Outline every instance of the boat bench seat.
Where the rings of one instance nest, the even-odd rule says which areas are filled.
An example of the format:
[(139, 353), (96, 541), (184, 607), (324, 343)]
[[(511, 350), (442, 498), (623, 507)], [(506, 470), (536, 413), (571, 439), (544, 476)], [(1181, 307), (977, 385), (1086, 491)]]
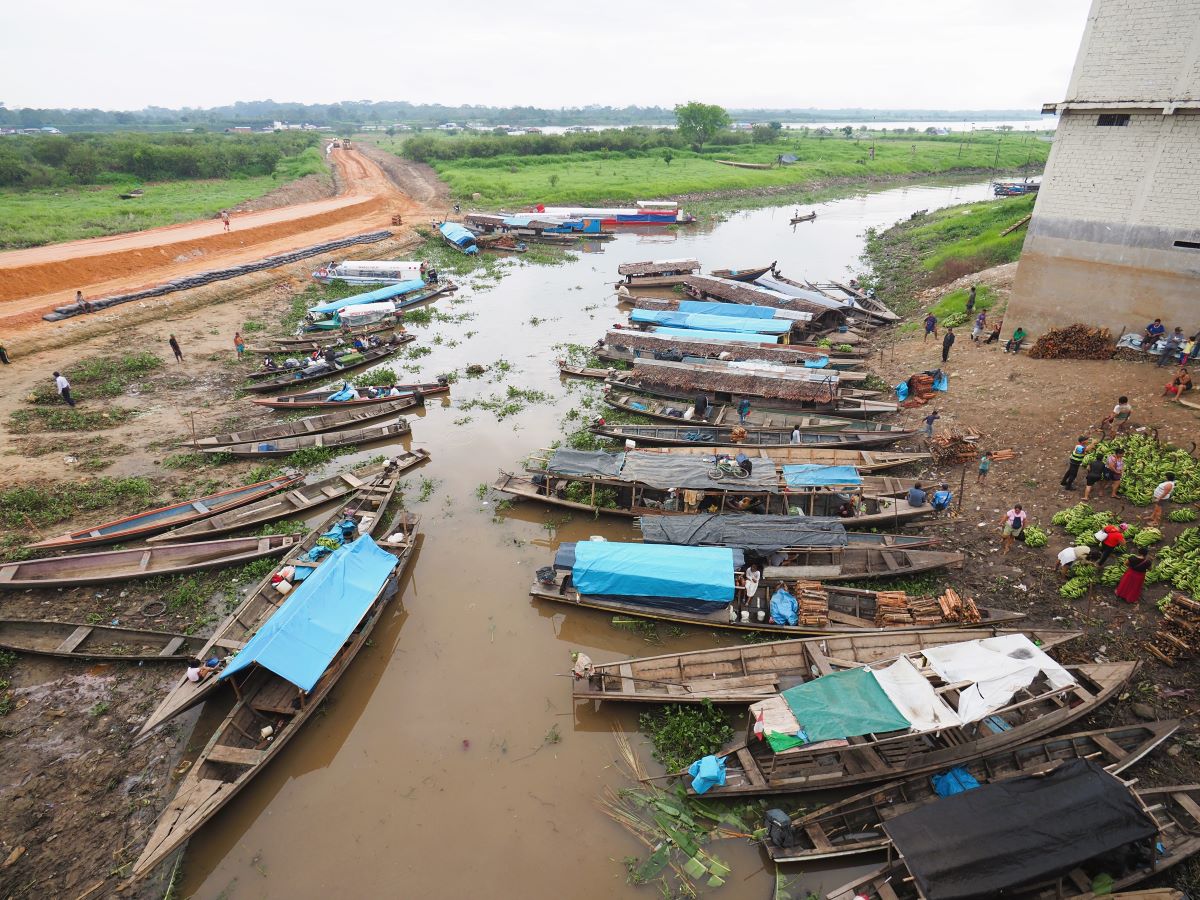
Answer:
[(191, 505), (193, 509), (202, 514), (207, 514), (211, 511), (208, 506), (203, 503), (199, 501), (194, 501)]
[(257, 765), (261, 762), (264, 755), (263, 751), (247, 748), (232, 747), (221, 745), (216, 745), (209, 752), (206, 760), (210, 762), (225, 763), (249, 767)]
[(56, 652), (63, 653), (72, 653), (92, 632), (94, 627), (87, 625), (81, 625), (74, 630), (62, 643), (55, 648)]
[(174, 637), (165, 645), (158, 655), (161, 657), (166, 657), (174, 655), (180, 648), (184, 644), (186, 639), (183, 637)]

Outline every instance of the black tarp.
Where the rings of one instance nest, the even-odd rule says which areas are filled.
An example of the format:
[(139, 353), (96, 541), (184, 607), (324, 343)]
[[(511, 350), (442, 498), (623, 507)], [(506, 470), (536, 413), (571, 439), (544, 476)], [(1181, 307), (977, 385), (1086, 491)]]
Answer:
[(584, 476), (596, 476), (610, 478), (619, 478), (624, 461), (625, 454), (600, 451), (583, 451), (566, 448), (560, 448), (555, 450), (548, 464), (547, 471), (554, 474)]
[(630, 451), (626, 453), (612, 453), (601, 451), (582, 451), (559, 448), (548, 461), (547, 472), (554, 475), (599, 477), (641, 484), (655, 489), (738, 490), (750, 493), (780, 493), (778, 469), (771, 460), (757, 457), (751, 459), (752, 473), (747, 479), (725, 475), (715, 480), (708, 474), (714, 471), (715, 457), (696, 455), (675, 455), (643, 451)]
[(1058, 877), (1090, 859), (1155, 835), (1158, 829), (1128, 788), (1091, 760), (1071, 760), (1046, 775), (1013, 778), (942, 799), (892, 819), (884, 826), (926, 900), (967, 900), (997, 896), (1007, 889)]
[(639, 521), (644, 542), (696, 546), (725, 546), (763, 553), (770, 553), (788, 547), (842, 548), (848, 541), (843, 521), (837, 518), (747, 514), (731, 514), (721, 515), (700, 514), (680, 516), (642, 516)]

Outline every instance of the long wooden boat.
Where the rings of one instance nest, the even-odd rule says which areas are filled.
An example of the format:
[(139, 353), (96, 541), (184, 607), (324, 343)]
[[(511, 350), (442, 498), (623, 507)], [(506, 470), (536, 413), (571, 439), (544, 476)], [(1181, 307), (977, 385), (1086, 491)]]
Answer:
[[(317, 568), (324, 559), (312, 560), (307, 557), (324, 533), (347, 519), (354, 519), (360, 532), (379, 536), (386, 526), (385, 512), (399, 485), (403, 469), (389, 466), (358, 490), (303, 538), (270, 574), (264, 577), (226, 619), (219, 624), (196, 656), (202, 659), (219, 658), (239, 650), (281, 604), (292, 583), (276, 578), (289, 567)], [(135, 744), (143, 741), (160, 726), (182, 712), (205, 700), (221, 683), (211, 678), (197, 683), (189, 682), (183, 672), (159, 705), (143, 724), (135, 737)]]
[[(753, 459), (765, 459), (779, 465), (805, 464), (835, 466), (852, 466), (862, 473), (869, 473), (912, 464), (924, 463), (932, 458), (930, 454), (918, 452), (866, 451), (856, 450), (821, 450), (790, 445), (783, 447), (744, 447), (746, 454)], [(722, 447), (688, 446), (676, 447), (642, 448), (672, 455), (687, 455), (714, 456), (725, 451)]]
[(369, 485), (390, 465), (402, 472), (427, 460), (430, 454), (422, 448), (400, 453), (385, 464), (380, 464), (357, 470), (350, 470), (292, 490), (252, 505), (176, 529), (147, 539), (147, 543), (168, 543), (206, 539), (217, 535), (254, 527), (276, 520), (294, 517), (302, 519), (318, 508)]
[(298, 420), (254, 427), (236, 432), (201, 438), (192, 442), (192, 446), (201, 449), (315, 434), (350, 428), (372, 420), (396, 415), (417, 405), (414, 395), (407, 395), (397, 398), (387, 398), (389, 402), (353, 408), (342, 411), (306, 417)]
[(735, 440), (734, 426), (686, 425), (634, 425), (608, 424), (602, 422), (589, 427), (591, 433), (621, 441), (631, 440), (638, 444), (689, 447), (703, 446), (706, 450), (716, 447), (736, 447), (746, 450), (771, 448), (837, 452), (867, 448), (885, 447), (917, 435), (917, 431), (875, 432), (853, 431), (818, 432), (801, 432), (799, 444), (791, 443), (792, 428), (749, 427), (744, 429), (746, 437)]
[[(1030, 885), (1019, 885), (1004, 889), (1003, 896), (1015, 900), (1093, 900), (1097, 898), (1138, 897), (1142, 900), (1151, 900), (1144, 892), (1122, 893), (1126, 889), (1158, 875), (1200, 852), (1200, 784), (1131, 789), (1137, 802), (1159, 828), (1156, 837), (1146, 840), (1150, 845), (1149, 853), (1139, 853), (1137, 848), (1128, 846), (1109, 853), (1100, 853), (1092, 866), (1085, 862), (1049, 880)], [(827, 900), (852, 900), (859, 895), (898, 900), (925, 900), (925, 896), (916, 885), (904, 860), (894, 858), (891, 862), (828, 893)], [(1103, 873), (1113, 876), (1113, 860), (1121, 862), (1111, 882), (1113, 893), (1093, 891), (1095, 875)], [(1028, 827), (1042, 831), (1043, 823), (1032, 816)], [(1087, 815), (1087, 809), (1080, 809), (1080, 815)]]
[(700, 703), (706, 700), (720, 704), (746, 704), (755, 702), (808, 679), (816, 655), (828, 661), (832, 670), (881, 661), (928, 647), (1017, 633), (1025, 634), (1045, 651), (1080, 636), (1082, 632), (1059, 629), (1016, 629), (981, 624), (975, 627), (949, 626), (928, 630), (883, 631), (775, 641), (628, 659), (610, 663), (593, 664), (573, 681), (572, 699), (650, 703)]
[[(693, 401), (673, 400), (645, 394), (610, 390), (605, 393), (604, 402), (611, 407), (655, 420), (675, 423), (688, 422), (697, 426), (732, 427), (741, 423), (735, 405), (727, 403), (710, 406), (705, 416), (686, 419), (683, 413), (692, 408)], [(744, 428), (786, 428), (789, 432), (798, 426), (802, 431), (904, 433), (903, 426), (835, 416), (816, 411), (752, 409), (747, 414)]]
[(760, 277), (774, 269), (776, 262), (763, 267), (748, 269), (721, 269), (710, 271), (711, 276), (742, 282), (753, 282)]
[[(285, 395), (268, 398), (252, 398), (251, 403), (275, 409), (320, 409), (343, 410), (387, 403), (400, 398), (386, 396), (377, 398), (363, 397), (354, 400), (336, 401), (328, 400), (332, 393), (329, 389), (301, 394)], [(395, 386), (403, 394), (412, 394), (419, 403), (428, 395), (448, 392), (450, 388), (449, 382), (443, 379), (436, 382), (399, 384)]]
[[(297, 373), (301, 369), (295, 368), (291, 369), (278, 365), (274, 368), (268, 369), (260, 369), (246, 374), (246, 380), (252, 382), (259, 382), (273, 378), (278, 378), (284, 375)], [(339, 351), (336, 357), (340, 358), (359, 353), (344, 341), (334, 347)], [(400, 343), (407, 343), (398, 341), (384, 346), (396, 346)], [(415, 336), (410, 335), (407, 340), (414, 340)], [(286, 355), (284, 352), (277, 355)]]
[[(751, 398), (752, 404), (745, 424), (758, 426), (789, 425), (792, 419), (815, 415), (825, 415), (859, 419), (870, 416), (894, 413), (900, 409), (896, 403), (856, 395), (865, 393), (842, 388), (828, 401), (800, 404), (782, 405), (784, 401)], [(651, 399), (674, 401), (671, 405), (685, 409), (692, 407), (698, 393), (712, 393), (702, 391), (685, 394), (644, 381), (634, 384), (624, 380), (624, 373), (617, 373), (606, 380), (607, 389), (605, 400), (611, 405), (622, 408), (631, 401), (644, 405)], [(736, 406), (728, 395), (718, 395), (710, 413), (727, 408), (736, 417)], [(668, 418), (677, 422), (682, 416), (675, 415)], [(662, 417), (643, 412), (652, 417)], [(639, 412), (636, 407), (630, 411)]]
[(612, 369), (581, 366), (573, 365), (560, 360), (558, 366), (561, 375), (575, 377), (603, 380), (607, 378), (613, 373)]
[(272, 536), (236, 538), (197, 543), (114, 550), (22, 561), (0, 566), (0, 589), (12, 590), (39, 587), (69, 587), (184, 573), (236, 565), (283, 553), (300, 540), (288, 534)]
[(299, 450), (310, 448), (324, 448), (329, 449), (356, 446), (389, 439), (395, 439), (411, 433), (411, 427), (406, 419), (400, 417), (397, 421), (377, 423), (354, 429), (324, 432), (318, 434), (278, 439), (267, 442), (254, 442), (202, 448), (201, 452), (209, 454), (228, 455), (247, 458), (287, 456)]
[[(940, 799), (928, 776), (880, 785), (792, 820), (793, 847), (780, 847), (768, 839), (763, 845), (775, 863), (796, 863), (868, 853), (885, 849), (888, 842), (882, 825), (895, 816)], [(1125, 771), (1170, 738), (1180, 728), (1180, 720), (1165, 720), (1070, 734), (1012, 748), (964, 763), (962, 767), (981, 784), (1045, 771), (1071, 759), (1094, 759), (1113, 775)]]
[(180, 662), (188, 659), (201, 644), (203, 639), (181, 634), (133, 628), (41, 620), (1, 619), (0, 624), (0, 649), (32, 654), (93, 661), (157, 661)]
[(789, 224), (793, 225), (804, 222), (814, 220), (817, 216), (817, 212), (814, 211), (806, 214), (794, 216), (790, 218)]
[(385, 322), (354, 328), (344, 328), (336, 333), (313, 333), (309, 335), (296, 337), (272, 338), (270, 346), (246, 346), (246, 352), (262, 355), (281, 355), (339, 347), (356, 337), (400, 331), (391, 342), (398, 344), (408, 343), (416, 339), (416, 335), (404, 332), (403, 325), (398, 322)]
[(419, 535), (411, 531), (402, 549), (392, 550), (396, 561), (387, 578), (341, 648), (331, 658), (317, 680), (305, 690), (267, 668), (256, 664), (235, 674), (237, 701), (183, 778), (175, 796), (163, 812), (139, 859), (134, 863), (131, 873), (135, 879), (144, 876), (187, 840), (268, 765), (313, 714), (367, 642), (389, 601), (397, 594), (396, 584), (413, 557)]
[[(827, 747), (823, 744), (776, 753), (763, 741), (748, 737), (721, 750), (726, 763), (726, 784), (711, 788), (705, 796), (717, 797), (791, 793), (882, 782), (945, 770), (983, 756), (1034, 741), (1092, 713), (1118, 693), (1137, 670), (1138, 662), (1119, 662), (1065, 667), (1076, 682), (1064, 688), (1032, 686), (1015, 693), (1011, 702), (979, 722), (923, 733), (887, 733), (851, 738), (842, 746)], [(948, 685), (942, 699), (952, 699), (958, 690)]]
[(398, 348), (394, 346), (385, 346), (364, 351), (353, 361), (337, 365), (337, 367), (304, 376), (301, 371), (285, 373), (274, 378), (248, 385), (243, 389), (254, 392), (266, 392), (287, 389), (337, 378), (348, 372), (369, 366), (395, 353)]
[[(799, 507), (805, 515), (829, 516), (838, 513), (836, 508), (818, 508), (817, 504), (833, 507), (837, 494), (826, 490), (784, 493), (767, 493), (753, 488), (721, 484), (704, 491), (695, 491), (702, 496), (694, 509), (680, 504), (674, 509), (668, 508), (668, 490), (647, 487), (635, 482), (625, 482), (580, 476), (501, 473), (492, 486), (493, 490), (519, 498), (591, 513), (631, 517), (650, 515), (691, 515), (704, 510), (719, 514), (753, 512), (787, 515)], [(897, 527), (933, 514), (931, 506), (912, 507), (904, 498), (862, 494), (866, 512), (844, 520), (858, 528)], [(737, 505), (740, 499), (751, 498), (751, 505), (746, 508)], [(576, 485), (582, 485), (581, 490), (571, 490)]]
[(28, 545), (30, 549), (46, 550), (96, 546), (105, 544), (135, 540), (260, 500), (276, 492), (290, 488), (304, 480), (301, 473), (272, 478), (242, 487), (228, 489), (112, 521)]
[[(732, 621), (727, 607), (708, 613), (663, 608), (606, 596), (581, 594), (572, 587), (535, 581), (529, 591), (534, 598), (578, 607), (596, 609), (619, 616), (628, 616), (651, 620), (716, 628), (745, 633), (761, 632), (799, 637), (813, 637), (877, 632), (891, 634), (929, 630), (939, 628), (963, 628), (960, 622), (947, 622), (940, 625), (924, 625), (880, 627), (874, 624), (877, 591), (830, 585), (827, 590), (829, 602), (828, 625), (779, 625), (768, 621)], [(1025, 618), (1025, 614), (991, 607), (978, 607), (980, 618), (979, 625), (1015, 627), (1015, 623)]]

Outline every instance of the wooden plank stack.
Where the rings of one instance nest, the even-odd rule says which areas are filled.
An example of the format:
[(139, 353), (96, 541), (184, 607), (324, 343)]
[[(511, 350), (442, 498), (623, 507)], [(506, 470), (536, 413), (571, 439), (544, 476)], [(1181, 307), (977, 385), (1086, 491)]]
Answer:
[(875, 626), (880, 627), (906, 627), (913, 625), (913, 616), (909, 606), (909, 599), (905, 591), (881, 591), (876, 594)]
[(943, 613), (943, 620), (948, 622), (977, 623), (981, 621), (981, 617), (975, 602), (970, 598), (965, 598), (949, 587), (944, 594), (936, 599)]
[(798, 616), (798, 624), (802, 626), (817, 627), (827, 626), (829, 621), (828, 616), (829, 610), (828, 595), (819, 582), (801, 580), (794, 584), (793, 589), (799, 605)]
[(1173, 593), (1168, 596), (1162, 608), (1163, 620), (1153, 637), (1145, 643), (1146, 649), (1163, 662), (1173, 667), (1183, 660), (1195, 656), (1200, 646), (1200, 603)]
[(929, 625), (938, 625), (945, 621), (943, 610), (937, 598), (933, 597), (914, 597), (908, 599), (908, 607), (912, 617), (913, 624), (918, 626)]
[(915, 375), (908, 380), (909, 390), (909, 395), (900, 405), (904, 408), (912, 408), (924, 405), (936, 395), (933, 389), (934, 377), (926, 374)]
[(977, 458), (979, 454), (979, 442), (983, 436), (972, 429), (967, 429), (962, 432), (957, 432), (933, 438), (930, 445), (930, 450), (936, 463), (940, 465), (958, 464), (968, 462)]

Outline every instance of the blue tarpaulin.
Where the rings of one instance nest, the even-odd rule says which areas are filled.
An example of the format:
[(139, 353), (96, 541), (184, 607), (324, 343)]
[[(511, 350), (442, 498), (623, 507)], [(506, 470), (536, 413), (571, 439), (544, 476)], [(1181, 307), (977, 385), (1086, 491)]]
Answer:
[(802, 365), (806, 368), (822, 369), (828, 367), (830, 362), (828, 357), (823, 356), (816, 358), (805, 358)]
[(635, 597), (668, 597), (707, 601), (711, 603), (728, 603), (734, 599), (734, 553), (728, 548), (638, 544), (607, 541), (583, 541), (576, 544), (572, 580), (579, 593)]
[(651, 326), (650, 331), (655, 334), (663, 336), (692, 340), (704, 340), (722, 344), (732, 342), (737, 342), (761, 344), (778, 344), (779, 335), (770, 335), (750, 333), (738, 333), (657, 326)]
[(770, 600), (770, 618), (773, 623), (781, 625), (796, 625), (798, 621), (798, 603), (795, 597), (783, 588), (779, 588)]
[(789, 487), (810, 487), (856, 485), (862, 485), (862, 477), (854, 466), (829, 466), (813, 464), (794, 464), (782, 466), (785, 483)]
[(931, 776), (931, 783), (937, 795), (941, 797), (947, 797), (977, 788), (981, 785), (968, 770), (960, 766), (942, 773)]
[(695, 762), (689, 767), (688, 772), (693, 778), (691, 788), (698, 794), (703, 794), (714, 786), (723, 786), (726, 782), (726, 763), (724, 758), (708, 755)]
[(400, 282), (369, 292), (326, 302), (310, 308), (309, 313), (322, 314), (335, 312), (349, 306), (385, 301), (425, 288), (425, 283), (418, 279)]
[(782, 335), (790, 332), (793, 323), (789, 320), (759, 319), (726, 315), (710, 315), (679, 312), (635, 309), (630, 314), (631, 321), (635, 323), (666, 326), (691, 330), (699, 330), (756, 333)]
[(445, 238), (469, 255), (478, 253), (478, 249), (475, 244), (475, 235), (469, 230), (460, 224), (449, 222), (443, 222), (438, 227)]
[(363, 535), (352, 543), (339, 548), (307, 578), (288, 595), (279, 609), (257, 632), (218, 676), (224, 679), (256, 662), (305, 692), (311, 690), (375, 601), (397, 565), (397, 558), (378, 547), (369, 535)]
[(710, 301), (680, 300), (678, 306), (678, 312), (693, 314), (719, 315), (728, 317), (760, 319), (771, 319), (776, 317), (777, 310), (771, 307)]

